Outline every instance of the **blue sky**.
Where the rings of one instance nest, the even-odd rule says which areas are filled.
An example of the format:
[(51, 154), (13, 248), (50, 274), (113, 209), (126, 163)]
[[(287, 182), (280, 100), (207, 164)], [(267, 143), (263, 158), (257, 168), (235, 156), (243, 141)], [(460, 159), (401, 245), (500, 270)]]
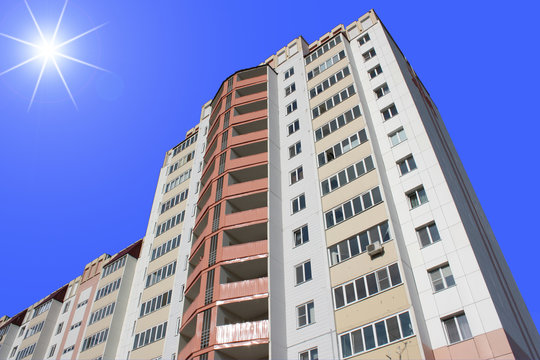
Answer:
[[(540, 326), (540, 306), (534, 266), (540, 249), (537, 233), (529, 231), (536, 222), (540, 200), (538, 185), (537, 146), (540, 129), (536, 108), (539, 80), (536, 18), (540, 4), (532, 1), (490, 2), (489, 6), (471, 1), (344, 2), (284, 1), (265, 2), (241, 1), (216, 2), (76, 0), (68, 4), (58, 37), (65, 40), (107, 21), (107, 25), (67, 46), (66, 53), (112, 71), (106, 73), (66, 60), (59, 63), (79, 108), (77, 112), (52, 65), (46, 68), (32, 107), (26, 112), (41, 65), (33, 62), (0, 77), (0, 228), (2, 232), (0, 314), (13, 315), (79, 275), (85, 264), (105, 252), (112, 254), (144, 236), (159, 171), (165, 152), (183, 139), (186, 131), (198, 122), (201, 105), (214, 95), (221, 81), (238, 69), (256, 66), (300, 34), (310, 43), (340, 23), (349, 24), (373, 6), (433, 97), (439, 109), (534, 320)], [(38, 36), (22, 0), (1, 0), (0, 5), (0, 31), (33, 42)], [(63, 4), (63, 0), (29, 0), (39, 22), (51, 34)], [(29, 47), (0, 36), (0, 73), (28, 57)]]

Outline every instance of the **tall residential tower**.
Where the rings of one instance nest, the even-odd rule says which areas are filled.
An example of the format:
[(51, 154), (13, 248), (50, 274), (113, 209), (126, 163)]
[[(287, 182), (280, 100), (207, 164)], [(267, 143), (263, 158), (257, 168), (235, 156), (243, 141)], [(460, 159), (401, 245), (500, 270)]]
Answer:
[(371, 11), (345, 28), (342, 24), (309, 45), (301, 36), (258, 66), (236, 72), (219, 84), (215, 97), (203, 106), (199, 124), (187, 133), (186, 139), (165, 154), (145, 237), (113, 256), (104, 255), (87, 265), (82, 275), (46, 298), (13, 317), (0, 319), (0, 359), (193, 359), (202, 360), (269, 359), (540, 359), (540, 338), (438, 112), (427, 91), (375, 13)]

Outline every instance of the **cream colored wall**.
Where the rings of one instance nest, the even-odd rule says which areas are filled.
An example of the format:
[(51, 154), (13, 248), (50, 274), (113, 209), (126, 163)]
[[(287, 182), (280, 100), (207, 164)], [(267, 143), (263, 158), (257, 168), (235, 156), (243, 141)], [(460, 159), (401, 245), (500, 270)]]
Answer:
[(370, 351), (361, 354), (347, 359), (355, 360), (360, 359), (370, 360), (379, 359), (389, 359), (412, 360), (422, 359), (423, 355), (420, 351), (420, 346), (416, 336), (398, 342)]
[(348, 238), (381, 222), (382, 222), (388, 218), (384, 204), (384, 203), (376, 205), (372, 208), (353, 217), (327, 230), (326, 231), (327, 246), (330, 246)]

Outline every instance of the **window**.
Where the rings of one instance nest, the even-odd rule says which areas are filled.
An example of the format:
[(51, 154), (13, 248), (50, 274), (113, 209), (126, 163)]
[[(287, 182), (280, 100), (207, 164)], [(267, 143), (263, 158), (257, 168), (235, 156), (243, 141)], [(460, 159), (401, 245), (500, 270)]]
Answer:
[(25, 331), (26, 327), (24, 325), (20, 330), (18, 336), (19, 337), (23, 335)]
[(157, 226), (156, 231), (156, 237), (162, 234), (170, 229), (175, 226), (184, 221), (185, 214), (185, 210), (183, 210), (175, 216), (172, 217)]
[(328, 42), (321, 46), (315, 51), (313, 51), (310, 55), (306, 57), (305, 62), (306, 65), (310, 64), (311, 62), (315, 60), (338, 44), (341, 43), (341, 39), (340, 35), (339, 35), (334, 38)]
[(407, 192), (407, 196), (409, 199), (410, 208), (413, 209), (429, 201), (428, 200), (428, 199), (425, 191), (423, 187), (419, 188), (408, 193)]
[(356, 163), (342, 170), (338, 173), (326, 179), (321, 182), (321, 188), (323, 196), (345, 185), (368, 172), (374, 169), (374, 164), (371, 155)]
[(290, 183), (291, 185), (303, 179), (303, 167), (301, 166), (297, 168), (290, 173)]
[(379, 187), (376, 187), (352, 199), (325, 213), (326, 229), (330, 228), (378, 204), (382, 202), (382, 198)]
[(399, 171), (402, 176), (408, 173), (417, 168), (415, 161), (412, 155), (410, 155), (405, 158), (397, 162), (398, 167)]
[(81, 348), (81, 352), (82, 352), (95, 346), (106, 341), (107, 339), (109, 329), (107, 328), (84, 339), (83, 344)]
[(306, 205), (305, 196), (306, 195), (302, 194), (296, 198), (295, 197), (292, 201), (292, 210), (293, 214), (298, 212), (301, 210), (305, 209)]
[(59, 324), (57, 330), (56, 334), (60, 334), (62, 330), (63, 326), (63, 322)]
[(87, 304), (88, 303), (88, 299), (85, 300), (81, 302), (77, 305), (77, 308), (79, 308)]
[(456, 285), (449, 265), (446, 264), (436, 268), (428, 271), (432, 285), (434, 291), (437, 292), (447, 288)]
[(179, 246), (181, 238), (181, 234), (152, 250), (151, 260), (149, 261), (152, 261), (162, 256), (171, 251)]
[(109, 294), (114, 291), (115, 291), (119, 288), (121, 280), (121, 278), (118, 278), (118, 279), (104, 286), (97, 291), (95, 300), (97, 300)]
[(374, 91), (375, 94), (377, 99), (378, 99), (387, 94), (390, 92), (389, 88), (386, 82), (384, 84), (376, 88)]
[(290, 135), (299, 130), (299, 120), (297, 119), (288, 125), (288, 135)]
[(308, 77), (308, 81), (312, 79), (316, 76), (323, 72), (338, 62), (346, 57), (344, 49), (331, 58), (322, 63), (311, 71), (309, 71), (307, 75)]
[(296, 90), (295, 84), (293, 81), (293, 83), (285, 88), (285, 96), (288, 96), (289, 95)]
[(187, 199), (188, 191), (188, 189), (185, 189), (185, 190), (178, 194), (174, 197), (165, 202), (165, 203), (161, 204), (160, 214), (163, 213), (173, 207), (185, 200)]
[(378, 65), (372, 68), (373, 69), (368, 70), (368, 73), (370, 77), (370, 79), (372, 79), (379, 75), (383, 72), (381, 67), (382, 66)]
[(397, 115), (398, 113), (395, 104), (393, 104), (388, 107), (382, 110), (381, 112), (385, 121)]
[(364, 143), (368, 141), (366, 130), (362, 128), (359, 132), (352, 135), (338, 143), (332, 147), (325, 150), (317, 155), (318, 161), (318, 166), (320, 167), (333, 160), (339, 157), (349, 151)]
[(148, 314), (158, 310), (170, 304), (172, 295), (172, 290), (159, 295), (143, 303), (141, 306), (139, 317), (142, 317)]
[(330, 246), (328, 250), (330, 259), (330, 265), (332, 266), (337, 264), (366, 251), (368, 245), (376, 242), (383, 243), (391, 240), (388, 222), (386, 220), (385, 222), (370, 228), (352, 237), (342, 241), (332, 246)]
[(297, 307), (297, 326), (298, 328), (306, 326), (313, 323), (315, 320), (314, 307), (314, 303), (315, 302), (311, 301), (309, 302), (301, 305)]
[(65, 354), (69, 352), (73, 351), (75, 346), (73, 345), (71, 346), (70, 346), (66, 348), (63, 350), (63, 354)]
[(51, 348), (49, 354), (48, 358), (49, 357), (52, 357), (54, 355), (56, 347), (56, 344), (54, 344)]
[(472, 334), (469, 327), (466, 317), (464, 313), (462, 313), (442, 320), (449, 343), (451, 344), (471, 338), (472, 338)]
[(302, 360), (318, 360), (318, 350), (317, 348), (313, 348), (302, 352), (299, 355), (299, 359)]
[(289, 147), (289, 158), (291, 158), (297, 155), (302, 152), (301, 147), (301, 142), (298, 142), (293, 145), (294, 146)]
[(435, 223), (431, 223), (431, 224), (426, 225), (416, 229), (416, 231), (420, 240), (422, 247), (424, 247), (441, 240), (438, 230)]
[(310, 99), (311, 99), (320, 94), (338, 82), (350, 75), (350, 70), (348, 66), (337, 72), (318, 84), (309, 91)]
[(17, 355), (16, 356), (16, 360), (19, 360), (24, 358), (32, 354), (33, 354), (34, 351), (37, 343), (35, 343), (27, 347), (22, 350), (18, 351)]
[(126, 256), (124, 256), (119, 259), (115, 261), (112, 263), (106, 265), (103, 269), (101, 278), (103, 278), (114, 272), (125, 265), (126, 260)]
[(407, 140), (406, 134), (403, 128), (401, 128), (388, 135), (391, 145), (394, 146), (406, 140)]
[(360, 37), (358, 41), (359, 45), (362, 45), (368, 42), (369, 40), (370, 42), (370, 38), (369, 34), (366, 33), (366, 34), (361, 37)]
[(360, 108), (358, 105), (340, 115), (334, 119), (326, 123), (322, 126), (315, 130), (315, 135), (316, 141), (318, 141), (344, 126), (360, 116), (361, 116)]
[(12, 350), (12, 351), (9, 357), (13, 357), (15, 354), (18, 348), (18, 346), (15, 346)]
[(311, 266), (310, 260), (295, 267), (296, 280), (295, 283), (297, 285), (301, 284), (312, 279), (312, 275)]
[(284, 75), (284, 78), (287, 79), (294, 74), (294, 67), (292, 67), (286, 71)]
[(170, 263), (155, 271), (147, 276), (145, 288), (147, 288), (159, 282), (164, 279), (169, 277), (175, 274), (176, 266), (176, 261), (174, 261)]
[(343, 358), (345, 358), (371, 350), (413, 335), (412, 325), (409, 312), (408, 311), (395, 315), (358, 328), (346, 333), (339, 335), (341, 354)]
[(70, 305), (70, 301), (68, 301), (64, 306), (63, 313), (66, 313), (69, 309)]
[(95, 311), (90, 315), (90, 319), (88, 325), (90, 325), (110, 315), (114, 312), (115, 304), (114, 302), (113, 302)]
[(294, 247), (298, 246), (303, 244), (309, 241), (309, 237), (308, 226), (307, 224), (300, 228), (293, 231)]
[(287, 105), (286, 108), (286, 113), (287, 115), (291, 113), (297, 109), (297, 102), (295, 99), (294, 101)]
[(364, 59), (364, 61), (367, 61), (371, 59), (376, 56), (376, 52), (375, 52), (374, 48), (372, 48), (370, 49), (364, 53), (362, 55)]
[(70, 329), (71, 330), (75, 329), (81, 326), (82, 322), (80, 322), (80, 321), (76, 323), (71, 326)]
[(164, 338), (166, 334), (167, 322), (162, 323), (164, 324), (160, 324), (151, 328), (136, 334), (134, 339), (133, 350), (135, 350), (142, 347), (155, 342)]
[(327, 111), (331, 109), (335, 106), (352, 96), (356, 93), (354, 85), (350, 85), (349, 87), (342, 90), (338, 93), (329, 98), (312, 109), (312, 120), (323, 114)]
[(170, 191), (182, 183), (190, 178), (191, 173), (191, 169), (189, 169), (170, 182), (165, 185), (164, 184), (164, 189), (163, 193), (166, 193)]
[(386, 290), (399, 285), (402, 283), (401, 276), (399, 270), (398, 264), (396, 263), (373, 272), (336, 287), (333, 290), (335, 310), (377, 294), (382, 291)]

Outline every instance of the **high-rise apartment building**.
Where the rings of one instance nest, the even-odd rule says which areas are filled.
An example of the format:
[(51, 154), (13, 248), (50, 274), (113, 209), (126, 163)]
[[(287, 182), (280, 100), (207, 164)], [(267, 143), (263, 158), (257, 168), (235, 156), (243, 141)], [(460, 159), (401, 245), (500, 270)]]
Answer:
[(298, 37), (261, 65), (236, 72), (221, 83), (214, 98), (203, 106), (200, 121), (179, 145), (167, 152), (161, 170), (145, 237), (113, 256), (103, 255), (86, 266), (83, 275), (14, 317), (0, 319), (0, 359), (195, 359), (200, 360), (269, 359), (540, 359), (540, 338), (436, 108), (413, 70), (373, 10), (348, 26), (340, 25), (311, 44)]

